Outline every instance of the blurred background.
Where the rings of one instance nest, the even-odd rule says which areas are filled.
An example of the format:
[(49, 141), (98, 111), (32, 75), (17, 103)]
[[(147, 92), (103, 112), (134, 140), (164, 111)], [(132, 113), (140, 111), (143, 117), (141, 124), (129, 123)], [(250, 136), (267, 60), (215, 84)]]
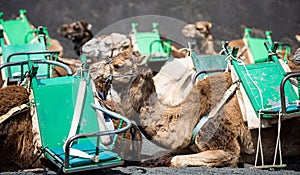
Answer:
[[(292, 47), (293, 53), (300, 45), (295, 38), (295, 35), (300, 32), (300, 0), (269, 0), (265, 1), (257, 0), (170, 0), (111, 0), (0, 0), (0, 11), (4, 12), (4, 19), (12, 19), (17, 17), (20, 9), (26, 9), (28, 18), (34, 26), (44, 26), (48, 28), (51, 37), (59, 40), (64, 48), (64, 57), (75, 58), (77, 57), (73, 49), (73, 43), (58, 34), (57, 30), (62, 24), (69, 23), (79, 20), (83, 20), (93, 25), (92, 32), (96, 34), (108, 26), (126, 18), (134, 17), (142, 15), (160, 15), (177, 19), (187, 23), (193, 23), (200, 20), (205, 20), (210, 21), (213, 25), (212, 32), (214, 39), (216, 50), (220, 50), (220, 41), (225, 40), (232, 40), (242, 38), (245, 26), (262, 30), (271, 30), (275, 41), (281, 41), (288, 42)], [(131, 29), (129, 25), (128, 31)], [(127, 31), (123, 31), (125, 35)]]

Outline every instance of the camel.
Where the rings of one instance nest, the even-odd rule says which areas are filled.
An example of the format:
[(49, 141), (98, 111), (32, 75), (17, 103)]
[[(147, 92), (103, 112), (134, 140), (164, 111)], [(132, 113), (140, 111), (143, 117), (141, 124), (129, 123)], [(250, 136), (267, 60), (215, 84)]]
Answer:
[[(214, 48), (213, 37), (210, 31), (212, 27), (212, 23), (211, 23), (207, 21), (197, 21), (196, 23), (192, 24), (187, 24), (182, 30), (182, 34), (186, 37), (188, 38), (195, 39), (198, 46), (200, 50), (200, 54), (212, 55), (216, 55), (217, 53)], [(235, 40), (231, 40), (229, 43), (229, 47), (234, 48), (232, 47), (237, 46), (239, 48), (238, 55), (239, 58), (243, 58), (244, 59), (246, 64), (249, 63), (248, 55), (246, 47), (243, 39), (237, 39)], [(257, 31), (259, 30), (254, 30)]]
[(199, 21), (193, 24), (188, 24), (182, 29), (182, 33), (185, 37), (193, 39), (195, 39), (201, 54), (208, 55), (216, 55), (217, 53), (214, 48), (213, 37), (210, 31), (212, 27), (212, 23), (211, 23), (207, 21)]
[[(167, 156), (180, 154), (182, 152), (197, 152), (196, 156), (199, 160), (190, 165), (223, 166), (236, 166), (238, 162), (240, 153), (253, 153), (250, 131), (246, 129), (246, 125), (243, 123), (242, 118), (235, 115), (240, 120), (230, 120), (218, 114), (211, 123), (207, 123), (208, 128), (213, 127), (215, 121), (219, 127), (212, 130), (215, 134), (211, 135), (200, 131), (196, 137), (195, 143), (191, 144), (192, 131), (195, 126), (202, 116), (208, 114), (211, 108), (221, 99), (222, 95), (231, 84), (231, 79), (229, 73), (220, 74), (201, 81), (193, 87), (186, 99), (181, 103), (175, 106), (169, 106), (161, 103), (157, 98), (154, 85), (152, 72), (146, 66), (132, 66), (133, 63), (139, 65), (141, 58), (133, 60), (121, 55), (115, 58), (112, 64), (107, 66), (111, 67), (114, 76), (119, 77), (111, 84), (118, 93), (121, 99), (120, 103), (115, 103), (116, 110), (129, 118), (134, 120), (138, 125), (142, 133), (150, 140), (161, 146), (174, 150)], [(169, 163), (174, 166), (185, 166), (180, 163), (181, 157), (175, 156)], [(228, 104), (222, 109), (223, 113), (229, 113), (233, 106), (237, 101), (232, 100), (232, 104)], [(133, 77), (126, 77), (126, 70), (135, 73)], [(102, 77), (110, 76), (110, 72), (103, 72)], [(216, 137), (219, 141), (223, 139), (223, 143), (216, 143)], [(211, 82), (220, 82), (217, 85)], [(208, 139), (199, 139), (202, 137)], [(200, 160), (203, 155), (204, 159)]]
[(88, 41), (93, 38), (93, 34), (91, 31), (92, 25), (84, 21), (80, 20), (81, 21), (76, 21), (72, 23), (68, 24), (64, 24), (60, 27), (58, 28), (57, 32), (64, 37), (72, 41), (75, 45), (74, 44), (74, 49), (77, 55), (79, 56), (81, 53), (81, 49), (84, 44)]
[[(194, 39), (196, 40), (196, 44), (198, 45), (200, 50), (200, 54), (204, 54), (213, 55), (218, 53), (214, 50), (214, 48), (213, 37), (210, 31), (212, 27), (212, 23), (211, 23), (207, 21), (199, 21), (193, 24), (188, 24), (182, 29), (182, 33), (185, 37), (189, 38)], [(245, 39), (243, 38), (241, 39), (237, 39), (229, 41), (229, 47), (234, 48), (232, 47), (237, 46), (239, 48), (238, 53), (238, 58), (243, 59), (245, 64), (248, 64), (253, 62), (249, 56), (248, 49), (247, 51), (247, 46), (245, 43)], [(259, 29), (255, 28), (251, 28), (252, 31), (251, 34), (254, 37), (264, 38), (265, 36), (263, 31)], [(285, 54), (285, 50), (281, 50), (281, 51), (277, 50), (277, 53), (280, 58), (284, 58)], [(300, 35), (296, 35), (295, 38), (298, 39)], [(290, 56), (292, 55), (287, 55)]]
[[(192, 133), (194, 128), (201, 118), (210, 113), (210, 110), (216, 106), (226, 91), (233, 83), (229, 72), (222, 73), (210, 76), (197, 82), (183, 102), (173, 106), (168, 105), (161, 103), (157, 96), (152, 73), (146, 65), (141, 65), (143, 56), (133, 57), (130, 52), (126, 54), (121, 54), (115, 58), (111, 63), (103, 62), (103, 69), (99, 70), (99, 78), (105, 80), (112, 75), (116, 77), (112, 82), (112, 87), (118, 94), (120, 101), (113, 101), (116, 111), (135, 121), (139, 128), (146, 138), (159, 145), (172, 150), (153, 159), (141, 161), (145, 166), (207, 166), (211, 167), (228, 166), (235, 167), (240, 163), (246, 162), (253, 164), (255, 155), (255, 146), (257, 135), (257, 130), (249, 130), (243, 120), (236, 95), (231, 96), (217, 114), (206, 123), (195, 136), (195, 141), (192, 141)], [(290, 145), (298, 144), (299, 137), (297, 133), (300, 129), (289, 130), (292, 124), (300, 122), (300, 119), (293, 119), (282, 124), (285, 141), (282, 142), (284, 148)], [(270, 137), (274, 131), (274, 128), (263, 130), (263, 141), (270, 143), (270, 148), (264, 148), (265, 162), (271, 162), (274, 154), (273, 149), (276, 137)], [(283, 156), (290, 156), (299, 154), (299, 147), (295, 146), (288, 151), (283, 153)]]

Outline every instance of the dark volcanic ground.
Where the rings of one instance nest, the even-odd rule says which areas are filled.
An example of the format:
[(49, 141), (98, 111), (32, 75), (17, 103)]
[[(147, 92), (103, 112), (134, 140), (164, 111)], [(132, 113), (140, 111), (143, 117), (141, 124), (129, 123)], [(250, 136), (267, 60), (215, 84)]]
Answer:
[[(63, 45), (65, 52), (65, 57), (77, 57), (73, 51), (73, 44), (56, 33), (58, 27), (63, 24), (79, 20), (87, 21), (93, 25), (92, 31), (95, 34), (110, 25), (126, 18), (144, 15), (159, 15), (171, 17), (189, 23), (193, 23), (199, 20), (207, 20), (213, 23), (212, 33), (214, 37), (216, 50), (220, 50), (220, 41), (237, 39), (242, 38), (244, 27), (254, 27), (263, 30), (271, 30), (273, 33), (273, 39), (277, 41), (281, 40), (288, 41), (293, 47), (293, 52), (300, 44), (295, 40), (295, 35), (300, 32), (300, 14), (299, 10), (300, 4), (300, 0), (269, 0), (265, 1), (257, 0), (201, 0), (166, 0), (168, 1), (156, 0), (149, 1), (143, 0), (50, 0), (0, 0), (0, 11), (4, 12), (4, 19), (10, 19), (17, 16), (19, 9), (26, 9), (28, 18), (36, 26), (44, 26), (48, 27), (51, 37), (58, 39)], [(127, 31), (119, 31), (128, 34), (131, 26), (128, 26)]]

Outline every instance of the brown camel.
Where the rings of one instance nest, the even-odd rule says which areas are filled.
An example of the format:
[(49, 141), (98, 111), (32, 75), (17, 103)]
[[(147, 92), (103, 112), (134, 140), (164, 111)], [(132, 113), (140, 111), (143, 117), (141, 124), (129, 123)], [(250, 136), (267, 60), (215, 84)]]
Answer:
[[(243, 119), (236, 96), (234, 94), (214, 117), (209, 120), (196, 135), (195, 141), (191, 142), (192, 133), (195, 126), (203, 116), (209, 114), (210, 110), (218, 103), (227, 89), (232, 83), (230, 73), (227, 72), (211, 76), (199, 81), (192, 89), (189, 94), (183, 102), (175, 106), (169, 106), (161, 103), (157, 98), (151, 72), (146, 65), (140, 65), (142, 57), (132, 57), (131, 53), (121, 54), (115, 58), (111, 64), (103, 63), (107, 68), (99, 70), (99, 77), (105, 79), (111, 75), (115, 77), (112, 84), (113, 88), (117, 91), (121, 100), (119, 101), (113, 101), (117, 111), (135, 121), (144, 135), (150, 140), (159, 145), (172, 150), (172, 151), (158, 158), (142, 161), (147, 165), (162, 165), (185, 166), (236, 166), (240, 162), (254, 163), (255, 152), (253, 143), (256, 143), (257, 134), (255, 130), (249, 130)], [(282, 125), (284, 134), (282, 143), (284, 148), (290, 145), (299, 145), (298, 129), (289, 130), (291, 123), (299, 123), (299, 119), (290, 119), (294, 121), (284, 122)], [(263, 142), (270, 143), (268, 148), (264, 147), (265, 162), (271, 162), (273, 157), (275, 144), (274, 128), (263, 129)], [(299, 154), (299, 146), (293, 146), (289, 151), (283, 152), (283, 156), (290, 156)]]
[(91, 31), (92, 25), (84, 21), (80, 20), (69, 24), (64, 24), (60, 27), (58, 28), (57, 32), (63, 36), (64, 37), (70, 40), (75, 44), (74, 46), (74, 50), (75, 50), (77, 55), (79, 56), (81, 53), (81, 49), (84, 44), (88, 41), (93, 38), (93, 35)]

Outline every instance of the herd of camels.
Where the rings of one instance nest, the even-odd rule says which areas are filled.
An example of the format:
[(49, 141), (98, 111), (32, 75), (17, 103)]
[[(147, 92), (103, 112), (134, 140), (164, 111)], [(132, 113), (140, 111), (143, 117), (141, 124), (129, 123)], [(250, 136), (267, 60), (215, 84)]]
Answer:
[[(145, 57), (126, 45), (120, 47), (117, 55), (109, 62), (103, 59), (91, 66), (91, 73), (98, 90), (109, 97), (103, 102), (111, 109), (134, 121), (131, 132), (126, 133), (126, 139), (128, 159), (134, 156), (140, 165), (149, 166), (198, 166), (221, 167), (225, 166), (236, 167), (244, 163), (254, 164), (258, 133), (257, 129), (249, 129), (243, 118), (236, 94), (231, 96), (216, 115), (205, 123), (201, 129), (197, 132), (192, 140), (193, 130), (202, 117), (208, 114), (217, 105), (227, 90), (233, 83), (230, 72), (227, 71), (209, 76), (199, 81), (193, 85), (180, 101), (175, 104), (164, 103), (157, 93), (161, 88), (159, 82), (148, 65)], [(0, 171), (20, 169), (28, 167), (39, 167), (44, 162), (37, 160), (39, 153), (34, 126), (31, 110), (25, 110), (0, 124)], [(219, 52), (214, 49), (213, 37), (210, 31), (212, 24), (206, 21), (200, 21), (193, 24), (188, 24), (183, 28), (182, 33), (185, 37), (194, 38), (199, 46), (200, 54), (215, 55)], [(300, 118), (294, 118), (282, 122), (282, 153), (285, 158), (300, 155), (300, 128), (296, 126), (300, 124)], [(71, 24), (66, 24), (60, 27), (58, 31), (61, 35), (73, 41), (76, 53), (80, 56), (82, 46), (93, 38), (91, 30), (91, 25), (82, 21), (78, 21)], [(5, 87), (0, 90), (0, 115), (4, 115), (13, 107), (29, 102), (29, 93), (21, 87)], [(263, 147), (265, 162), (273, 162), (276, 139), (277, 125), (262, 130), (262, 142), (267, 146)], [(143, 136), (152, 142), (169, 150), (154, 157), (144, 159), (141, 154)], [(63, 58), (63, 50), (58, 41), (55, 47), (50, 49), (59, 49), (61, 53), (59, 60), (68, 65), (74, 72), (81, 63), (76, 59)], [(288, 62), (292, 71), (300, 70), (294, 60), (300, 59), (300, 49), (290, 56)], [(244, 44), (243, 39), (229, 41), (229, 46), (243, 48)], [(173, 46), (172, 55), (186, 55), (186, 51)], [(64, 76), (68, 73), (58, 67), (55, 70), (54, 76)], [(106, 82), (112, 75), (115, 77), (108, 87)], [(247, 51), (239, 54), (247, 57)], [(295, 35), (299, 42), (299, 35)], [(101, 37), (97, 38), (93, 37), (101, 41)], [(165, 91), (166, 94), (172, 93)]]

